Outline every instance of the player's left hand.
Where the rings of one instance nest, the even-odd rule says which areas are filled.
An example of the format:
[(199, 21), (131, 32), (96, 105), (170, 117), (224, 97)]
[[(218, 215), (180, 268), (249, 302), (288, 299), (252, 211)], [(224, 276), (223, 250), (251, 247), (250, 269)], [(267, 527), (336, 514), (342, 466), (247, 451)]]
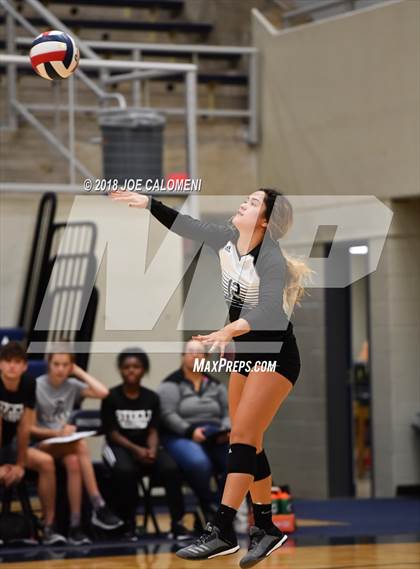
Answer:
[(213, 352), (218, 348), (220, 351), (221, 358), (224, 356), (226, 346), (232, 341), (233, 336), (227, 330), (223, 328), (223, 329), (213, 332), (207, 335), (202, 335), (192, 336), (192, 340), (197, 340), (201, 342), (205, 345), (210, 345), (209, 353)]
[(3, 478), (3, 482), (7, 488), (8, 487), (19, 482), (24, 477), (25, 471), (23, 467), (17, 464), (11, 466), (5, 474)]

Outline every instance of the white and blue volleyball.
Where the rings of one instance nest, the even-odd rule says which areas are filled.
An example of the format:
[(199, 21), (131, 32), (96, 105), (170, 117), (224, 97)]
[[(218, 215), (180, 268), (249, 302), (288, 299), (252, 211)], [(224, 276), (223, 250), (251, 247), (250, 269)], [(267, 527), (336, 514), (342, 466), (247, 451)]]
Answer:
[(75, 71), (79, 63), (79, 50), (73, 38), (68, 34), (62, 31), (52, 30), (41, 34), (36, 37), (33, 42), (30, 51), (30, 58), (33, 69), (43, 78), (49, 80), (66, 79)]

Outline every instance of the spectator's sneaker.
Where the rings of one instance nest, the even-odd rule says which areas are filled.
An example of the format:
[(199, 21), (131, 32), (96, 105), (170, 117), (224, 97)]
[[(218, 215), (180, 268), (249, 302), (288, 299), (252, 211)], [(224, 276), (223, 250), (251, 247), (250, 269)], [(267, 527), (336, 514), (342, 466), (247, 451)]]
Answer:
[(92, 542), (88, 536), (83, 532), (80, 526), (76, 527), (74, 527), (69, 530), (68, 542), (73, 545), (88, 545), (92, 543)]
[(11, 539), (8, 541), (8, 545), (14, 545), (18, 546), (21, 545), (34, 546), (39, 545), (39, 542), (33, 537), (25, 537), (21, 538), (17, 538)]
[(188, 560), (210, 559), (214, 557), (232, 554), (239, 550), (239, 546), (235, 538), (236, 543), (226, 541), (220, 537), (220, 529), (216, 526), (207, 523), (206, 527), (203, 533), (194, 543), (179, 550), (175, 553), (179, 557)]
[(35, 546), (39, 545), (39, 541), (34, 537), (31, 537), (27, 538), (23, 538), (22, 540), (18, 540), (16, 541), (29, 546)]
[(135, 542), (139, 541), (140, 535), (140, 534), (136, 525), (136, 523), (133, 519), (133, 521), (126, 521), (125, 524), (126, 527), (124, 532), (122, 536), (123, 541)]
[(122, 526), (124, 522), (118, 517), (105, 505), (93, 511), (91, 519), (91, 523), (96, 526), (102, 529), (107, 530), (112, 530)]
[(42, 543), (45, 545), (63, 545), (67, 543), (67, 539), (62, 535), (55, 531), (52, 526), (45, 526), (43, 529), (43, 534)]
[(185, 540), (192, 539), (192, 534), (184, 525), (180, 523), (177, 523), (172, 525), (171, 529), (168, 534), (168, 538), (170, 539), (174, 539), (180, 541)]
[(240, 567), (243, 569), (247, 569), (253, 566), (267, 557), (272, 553), (283, 545), (287, 539), (287, 535), (277, 529), (279, 535), (273, 535), (269, 534), (263, 529), (258, 528), (255, 526), (250, 527), (250, 543), (248, 552), (240, 561)]
[(139, 535), (136, 528), (128, 528), (124, 533), (122, 537), (124, 541), (134, 542), (138, 542), (139, 540)]

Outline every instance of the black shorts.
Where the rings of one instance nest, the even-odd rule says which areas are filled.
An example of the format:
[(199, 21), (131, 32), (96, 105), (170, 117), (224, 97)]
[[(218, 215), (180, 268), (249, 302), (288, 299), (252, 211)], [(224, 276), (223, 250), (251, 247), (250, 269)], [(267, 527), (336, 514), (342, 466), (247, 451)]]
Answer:
[(239, 352), (235, 354), (234, 362), (238, 361), (247, 362), (247, 366), (237, 372), (247, 377), (254, 366), (258, 362), (262, 364), (260, 369), (264, 370), (263, 362), (273, 362), (276, 368), (269, 370), (279, 373), (285, 377), (294, 385), (298, 378), (301, 367), (300, 355), (295, 336), (293, 334), (284, 340), (280, 351), (276, 353), (268, 353), (264, 352), (258, 353), (253, 353)]

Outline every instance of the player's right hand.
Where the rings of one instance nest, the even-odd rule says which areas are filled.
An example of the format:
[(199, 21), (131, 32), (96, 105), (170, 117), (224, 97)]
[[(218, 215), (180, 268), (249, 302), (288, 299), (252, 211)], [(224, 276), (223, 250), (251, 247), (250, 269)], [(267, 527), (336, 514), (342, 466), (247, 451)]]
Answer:
[(118, 201), (123, 202), (132, 207), (143, 209), (147, 208), (150, 199), (148, 195), (141, 194), (134, 192), (122, 190), (118, 190), (110, 192), (110, 196), (113, 201)]
[(77, 428), (75, 425), (65, 424), (67, 425), (64, 425), (60, 432), (60, 435), (58, 436), (67, 436), (71, 435), (76, 432)]

